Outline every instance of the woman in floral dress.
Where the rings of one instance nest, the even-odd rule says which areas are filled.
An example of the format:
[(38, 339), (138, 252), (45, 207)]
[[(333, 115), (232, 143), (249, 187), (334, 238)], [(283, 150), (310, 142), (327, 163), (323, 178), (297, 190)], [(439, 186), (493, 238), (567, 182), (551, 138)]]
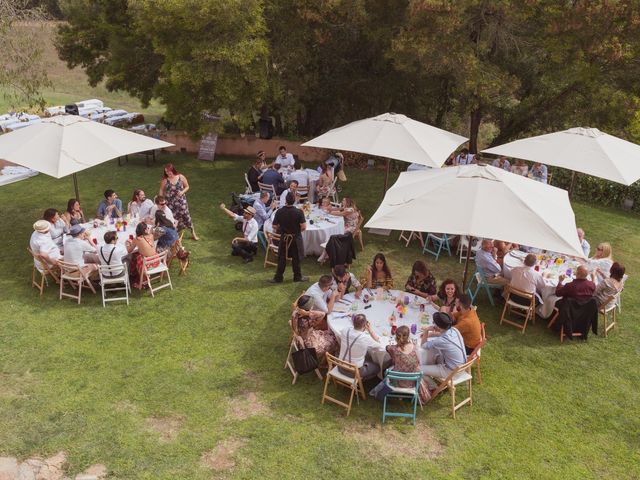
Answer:
[(341, 203), (341, 207), (330, 211), (331, 214), (337, 216), (342, 216), (344, 219), (344, 227), (345, 233), (355, 233), (358, 225), (359, 215), (360, 215), (355, 203), (350, 197), (344, 197)]
[[(397, 327), (396, 336), (396, 345), (388, 345), (386, 349), (390, 356), (392, 361), (392, 370), (400, 372), (411, 373), (416, 373), (421, 371), (419, 358), (417, 354), (416, 347), (410, 340), (410, 329), (405, 325)], [(420, 404), (426, 404), (431, 398), (426, 380), (422, 377), (418, 390)], [(415, 386), (415, 382), (411, 381), (398, 381), (397, 386), (403, 388), (410, 388)]]
[(290, 321), (292, 328), (302, 339), (306, 348), (314, 348), (320, 363), (324, 362), (326, 353), (336, 354), (339, 346), (336, 338), (332, 331), (328, 328), (325, 312), (314, 310), (313, 299), (310, 295), (303, 295), (299, 299), (293, 312)]
[(435, 302), (437, 299), (436, 290), (437, 292), (436, 282), (434, 277), (428, 269), (426, 265), (423, 261), (416, 261), (413, 265), (412, 272), (405, 285), (405, 291), (410, 292), (416, 295)]
[(186, 196), (186, 194), (189, 189), (189, 185), (188, 181), (184, 175), (179, 173), (173, 165), (169, 163), (164, 167), (164, 177), (160, 185), (159, 194), (167, 199), (167, 203), (175, 219), (178, 223), (178, 230), (186, 228), (190, 229), (194, 240), (198, 240), (192, 221)]

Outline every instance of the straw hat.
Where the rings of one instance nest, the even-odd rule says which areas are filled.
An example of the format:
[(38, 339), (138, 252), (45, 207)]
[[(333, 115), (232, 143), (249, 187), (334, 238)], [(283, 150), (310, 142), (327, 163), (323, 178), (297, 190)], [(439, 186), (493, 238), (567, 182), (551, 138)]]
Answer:
[(44, 220), (37, 220), (33, 225), (33, 229), (38, 232), (41, 233), (45, 233), (49, 231), (50, 227), (50, 225), (48, 221)]
[(255, 208), (251, 206), (246, 206), (248, 207), (244, 208), (244, 212), (250, 214), (251, 216), (255, 216), (256, 212)]

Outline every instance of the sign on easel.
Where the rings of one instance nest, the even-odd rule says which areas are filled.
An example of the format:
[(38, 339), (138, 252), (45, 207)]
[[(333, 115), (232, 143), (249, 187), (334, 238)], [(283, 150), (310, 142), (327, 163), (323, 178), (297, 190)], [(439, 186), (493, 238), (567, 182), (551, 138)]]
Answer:
[(200, 143), (199, 153), (197, 158), (200, 160), (213, 161), (215, 156), (215, 152), (217, 143), (217, 134), (213, 133), (209, 133), (203, 137)]

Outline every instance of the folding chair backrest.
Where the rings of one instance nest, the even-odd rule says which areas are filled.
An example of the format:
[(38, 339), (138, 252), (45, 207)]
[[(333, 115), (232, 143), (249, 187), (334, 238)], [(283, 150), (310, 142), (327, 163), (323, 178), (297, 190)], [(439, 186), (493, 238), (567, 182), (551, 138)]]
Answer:
[(168, 251), (163, 251), (162, 253), (156, 254), (148, 257), (144, 256), (142, 258), (144, 267), (149, 269), (156, 268), (159, 261), (162, 264), (166, 265), (166, 260)]
[(394, 384), (390, 381), (413, 381), (415, 388), (415, 394), (418, 394), (420, 383), (422, 376), (422, 372), (401, 372), (387, 369), (385, 375), (385, 379), (389, 381), (389, 384), (392, 388)]
[(266, 191), (275, 196), (276, 195), (275, 188), (273, 185), (260, 182), (258, 182), (258, 187), (259, 185), (260, 192)]
[(354, 364), (340, 359), (328, 353), (326, 353), (327, 362), (329, 371), (335, 367), (339, 367), (345, 375), (348, 375), (358, 380), (360, 379), (359, 371), (358, 367)]
[(62, 276), (67, 277), (81, 278), (82, 274), (79, 265), (63, 261), (64, 260), (58, 260), (58, 264), (60, 268)]
[[(531, 307), (535, 307), (535, 302), (536, 298), (535, 293), (525, 292), (527, 291), (520, 290), (510, 285), (506, 288), (509, 296), (514, 295), (523, 299), (529, 300)], [(523, 305), (523, 309), (527, 307), (527, 305)]]
[(119, 265), (99, 265), (99, 271), (101, 279), (103, 278), (110, 279), (120, 277), (124, 275), (126, 271), (126, 266), (123, 264)]

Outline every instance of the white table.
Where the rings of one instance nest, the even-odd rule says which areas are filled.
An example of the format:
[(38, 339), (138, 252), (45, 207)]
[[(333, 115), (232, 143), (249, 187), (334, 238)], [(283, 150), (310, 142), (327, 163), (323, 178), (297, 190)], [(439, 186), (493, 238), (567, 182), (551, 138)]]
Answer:
[[(323, 212), (315, 206), (311, 209), (311, 213), (307, 218), (307, 228), (302, 234), (304, 245), (304, 255), (321, 255), (323, 251), (322, 244), (326, 243), (331, 235), (344, 234), (344, 217), (330, 215)], [(273, 216), (264, 222), (264, 232), (273, 233)]]
[[(105, 223), (98, 220), (99, 224), (97, 228), (93, 228), (93, 222), (84, 223), (82, 225), (89, 233), (92, 243), (93, 243), (99, 246), (104, 245), (104, 234), (109, 231), (116, 231), (116, 223), (112, 224), (108, 221)], [(135, 231), (137, 224), (132, 220), (127, 224), (126, 229), (123, 225), (117, 235), (117, 243), (124, 245), (127, 240), (130, 240), (130, 236), (136, 237)]]
[[(352, 326), (352, 315), (359, 313), (365, 314), (374, 331), (380, 338), (380, 348), (369, 348), (368, 354), (374, 362), (379, 363), (381, 375), (385, 374), (384, 369), (390, 361), (390, 357), (386, 351), (386, 346), (395, 342), (395, 336), (391, 336), (391, 325), (389, 319), (392, 313), (396, 312), (396, 326), (406, 325), (410, 328), (412, 324), (416, 324), (416, 334), (410, 335), (419, 347), (421, 327), (433, 324), (432, 315), (438, 310), (434, 304), (412, 294), (395, 290), (390, 291), (380, 299), (376, 299), (380, 290), (364, 289), (361, 296), (369, 295), (371, 299), (367, 304), (371, 306), (367, 309), (363, 298), (356, 300), (354, 294), (349, 294), (344, 297), (345, 301), (353, 303), (347, 304), (341, 302), (335, 304), (334, 312), (328, 315), (328, 326), (340, 341), (340, 332), (346, 328)], [(405, 314), (401, 319), (396, 311), (397, 298), (404, 300), (405, 295), (409, 297), (410, 301)], [(425, 305), (425, 312), (421, 313), (419, 307), (420, 303)]]
[[(559, 275), (565, 275), (565, 279), (563, 285), (571, 281), (575, 276), (575, 272), (580, 263), (565, 256), (559, 255), (555, 256), (539, 254), (537, 257), (537, 266), (544, 279), (545, 285), (544, 289), (538, 293), (543, 302), (536, 309), (539, 316), (546, 319), (550, 317), (556, 302), (560, 297), (555, 295), (555, 291), (558, 284)], [(522, 266), (527, 253), (519, 251), (513, 251), (504, 256), (503, 263), (503, 275), (506, 279), (510, 280), (512, 276), (512, 270), (517, 267)], [(553, 258), (559, 258), (563, 259), (563, 264), (557, 264), (553, 262)], [(569, 269), (571, 269), (571, 275), (567, 275)]]

